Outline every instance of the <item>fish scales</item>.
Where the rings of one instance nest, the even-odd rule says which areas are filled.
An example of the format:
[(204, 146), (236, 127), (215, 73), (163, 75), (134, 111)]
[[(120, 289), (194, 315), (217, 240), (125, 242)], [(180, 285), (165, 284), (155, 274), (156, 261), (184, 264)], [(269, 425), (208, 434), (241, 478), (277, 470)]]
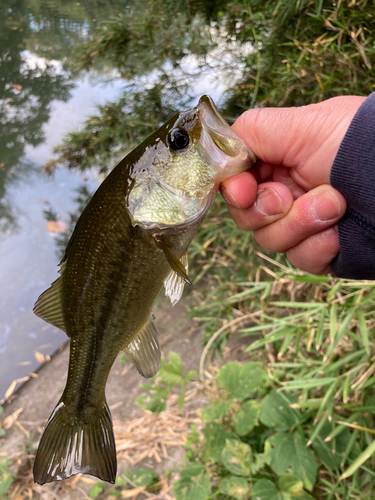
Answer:
[(70, 338), (70, 355), (67, 382), (62, 396), (48, 421), (40, 442), (34, 466), (34, 479), (41, 484), (66, 478), (78, 473), (87, 473), (113, 483), (116, 475), (116, 453), (111, 419), (105, 396), (105, 386), (110, 369), (120, 350), (125, 352), (141, 374), (146, 377), (154, 376), (160, 365), (160, 352), (156, 330), (151, 318), (152, 305), (163, 284), (173, 304), (180, 299), (185, 281), (189, 283), (186, 250), (212, 202), (220, 182), (250, 167), (256, 161), (254, 156), (220, 116), (210, 98), (203, 96), (196, 107), (176, 115), (120, 162), (99, 187), (79, 219), (61, 263), (60, 276), (39, 298), (34, 309), (37, 315), (65, 331)]
[[(124, 180), (125, 176), (114, 175), (107, 178), (105, 189), (101, 190), (99, 199), (94, 198), (88, 208), (82, 238), (79, 230), (84, 224), (78, 225), (77, 234), (69, 249), (70, 257), (63, 275), (64, 289), (68, 291), (64, 297), (64, 306), (67, 312), (66, 324), (67, 332), (76, 346), (71, 355), (68, 384), (69, 390), (69, 398), (78, 411), (91, 406), (101, 405), (104, 399), (104, 388), (108, 373), (118, 353), (149, 318), (154, 301), (170, 271), (170, 267), (166, 260), (163, 252), (158, 248), (150, 237), (137, 227), (133, 227), (128, 213), (123, 210), (124, 200), (127, 184)], [(105, 233), (95, 224), (99, 215), (109, 218), (110, 223)], [(77, 275), (90, 275), (89, 279), (77, 284)], [(187, 230), (187, 242), (183, 246), (183, 240), (179, 253), (182, 254), (188, 244), (190, 230)], [(142, 307), (139, 307), (139, 297), (142, 297)], [(78, 314), (80, 310), (85, 311), (85, 315)], [(88, 331), (90, 335), (80, 335)], [(96, 252), (89, 252), (92, 247)], [(83, 373), (81, 366), (86, 367)], [(90, 211), (91, 206), (96, 208)]]

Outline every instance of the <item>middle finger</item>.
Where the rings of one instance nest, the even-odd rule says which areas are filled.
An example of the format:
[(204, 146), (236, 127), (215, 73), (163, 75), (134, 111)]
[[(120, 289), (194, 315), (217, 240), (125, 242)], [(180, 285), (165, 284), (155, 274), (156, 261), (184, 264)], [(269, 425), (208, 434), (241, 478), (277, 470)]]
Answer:
[(292, 207), (286, 215), (272, 224), (254, 231), (254, 238), (265, 249), (277, 252), (284, 252), (288, 249), (295, 246), (305, 239), (333, 225), (344, 215), (346, 208), (346, 203), (342, 195), (329, 185), (322, 185), (301, 196), (293, 202)]

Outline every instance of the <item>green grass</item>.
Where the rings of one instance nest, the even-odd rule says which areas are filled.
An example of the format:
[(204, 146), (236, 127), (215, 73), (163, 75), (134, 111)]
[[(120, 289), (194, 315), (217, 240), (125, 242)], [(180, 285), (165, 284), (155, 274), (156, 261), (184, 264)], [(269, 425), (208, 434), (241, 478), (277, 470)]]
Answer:
[[(375, 359), (374, 327), (375, 323), (375, 287), (372, 282), (343, 280), (325, 276), (314, 276), (292, 268), (282, 256), (264, 255), (257, 247), (250, 234), (237, 230), (226, 214), (222, 201), (217, 200), (212, 212), (205, 221), (192, 245), (195, 306), (189, 310), (199, 325), (205, 325), (206, 341), (215, 336), (210, 352), (223, 352), (229, 334), (243, 338), (249, 358), (263, 364), (264, 380), (258, 389), (249, 392), (247, 398), (259, 405), (261, 417), (250, 431), (243, 436), (236, 428), (242, 412), (238, 399), (217, 379), (217, 389), (211, 394), (213, 401), (201, 414), (220, 427), (214, 438), (224, 442), (219, 433), (232, 432), (238, 442), (246, 443), (252, 447), (249, 474), (237, 474), (233, 483), (228, 483), (228, 469), (215, 449), (213, 457), (206, 448), (208, 437), (190, 450), (190, 461), (214, 460), (215, 465), (199, 473), (210, 477), (210, 492), (226, 498), (231, 484), (250, 492), (253, 488), (261, 500), (269, 498), (262, 488), (274, 489), (281, 498), (289, 498), (286, 484), (300, 492), (294, 498), (340, 499), (369, 498), (375, 489), (374, 457)], [(280, 446), (285, 458), (297, 435), (302, 450), (309, 450), (311, 474), (316, 466), (317, 474), (313, 483), (303, 482), (303, 475), (293, 463), (283, 472), (283, 466), (272, 461), (272, 446)], [(277, 398), (285, 402), (290, 418), (283, 423), (281, 415), (272, 420), (272, 407), (278, 405)], [(257, 461), (266, 460), (262, 466), (254, 473)], [(249, 346), (247, 336), (254, 338)], [(247, 485), (239, 480), (246, 477)], [(225, 490), (220, 486), (225, 479)], [(276, 398), (270, 407), (270, 398)], [(177, 494), (178, 500), (185, 498)], [(239, 492), (235, 498), (242, 498)], [(292, 479), (284, 474), (292, 474)]]

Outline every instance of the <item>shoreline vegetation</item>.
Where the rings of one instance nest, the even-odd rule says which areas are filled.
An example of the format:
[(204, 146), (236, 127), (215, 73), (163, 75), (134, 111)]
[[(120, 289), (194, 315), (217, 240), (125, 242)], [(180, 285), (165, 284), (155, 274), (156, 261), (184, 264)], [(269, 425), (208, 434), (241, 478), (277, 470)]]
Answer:
[[(157, 378), (143, 386), (143, 393), (138, 399), (144, 419), (185, 418), (182, 463), (159, 475), (133, 467), (114, 487), (97, 482), (84, 491), (66, 489), (67, 498), (160, 498), (182, 500), (236, 499), (241, 500), (366, 500), (372, 498), (375, 487), (375, 443), (374, 439), (375, 383), (375, 288), (373, 282), (343, 280), (328, 276), (315, 276), (294, 269), (283, 256), (263, 253), (249, 234), (238, 230), (228, 216), (224, 202), (218, 198), (190, 247), (191, 276), (195, 287), (182, 300), (188, 304), (192, 331), (203, 330), (202, 350), (183, 348), (184, 355), (168, 355)], [(136, 144), (158, 127), (176, 109), (182, 109), (193, 97), (194, 82), (203, 74), (214, 74), (228, 86), (220, 101), (222, 114), (231, 121), (251, 106), (293, 106), (315, 103), (333, 96), (347, 94), (368, 95), (375, 87), (375, 15), (373, 2), (362, 0), (329, 2), (324, 0), (236, 1), (207, 2), (200, 0), (171, 2), (164, 0), (131, 4), (97, 29), (90, 40), (77, 49), (74, 70), (122, 75), (125, 91), (118, 101), (101, 106), (79, 129), (68, 134), (44, 170), (52, 175), (55, 168), (93, 169), (103, 175)], [(6, 496), (23, 474), (19, 457), (11, 463), (0, 456), (0, 498)], [(28, 498), (56, 498), (56, 492), (33, 488)], [(195, 375), (189, 374), (188, 359), (196, 358)], [(34, 450), (31, 446), (23, 456), (31, 460)], [(19, 499), (27, 498), (26, 490), (18, 491)]]

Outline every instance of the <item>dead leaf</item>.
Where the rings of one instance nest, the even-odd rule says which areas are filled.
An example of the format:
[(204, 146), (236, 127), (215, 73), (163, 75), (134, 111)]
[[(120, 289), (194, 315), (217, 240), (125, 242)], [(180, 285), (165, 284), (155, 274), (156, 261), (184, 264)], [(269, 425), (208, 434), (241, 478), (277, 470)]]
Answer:
[(120, 401), (110, 406), (109, 408), (111, 412), (115, 409), (123, 405), (124, 404), (123, 401)]
[(47, 230), (52, 233), (62, 233), (67, 232), (67, 226), (64, 222), (52, 221), (48, 221), (47, 224)]
[(17, 420), (20, 414), (22, 413), (23, 409), (24, 408), (20, 408), (4, 419), (3, 424), (2, 424), (4, 429), (8, 430)]
[(45, 361), (45, 358), (43, 354), (37, 351), (35, 351), (34, 355), (37, 361), (37, 362), (41, 363)]
[(97, 483), (97, 480), (96, 480), (89, 478), (85, 477), (81, 477), (80, 479), (83, 483), (91, 485), (93, 485)]
[(17, 384), (17, 382), (18, 381), (14, 380), (9, 387), (6, 392), (4, 398), (5, 400), (8, 399), (13, 392)]
[(123, 490), (121, 493), (121, 498), (128, 498), (135, 497), (142, 493), (144, 490), (143, 486), (138, 488), (135, 488), (131, 490)]
[(30, 433), (17, 421), (16, 420), (15, 424), (22, 433), (28, 438), (30, 435)]

